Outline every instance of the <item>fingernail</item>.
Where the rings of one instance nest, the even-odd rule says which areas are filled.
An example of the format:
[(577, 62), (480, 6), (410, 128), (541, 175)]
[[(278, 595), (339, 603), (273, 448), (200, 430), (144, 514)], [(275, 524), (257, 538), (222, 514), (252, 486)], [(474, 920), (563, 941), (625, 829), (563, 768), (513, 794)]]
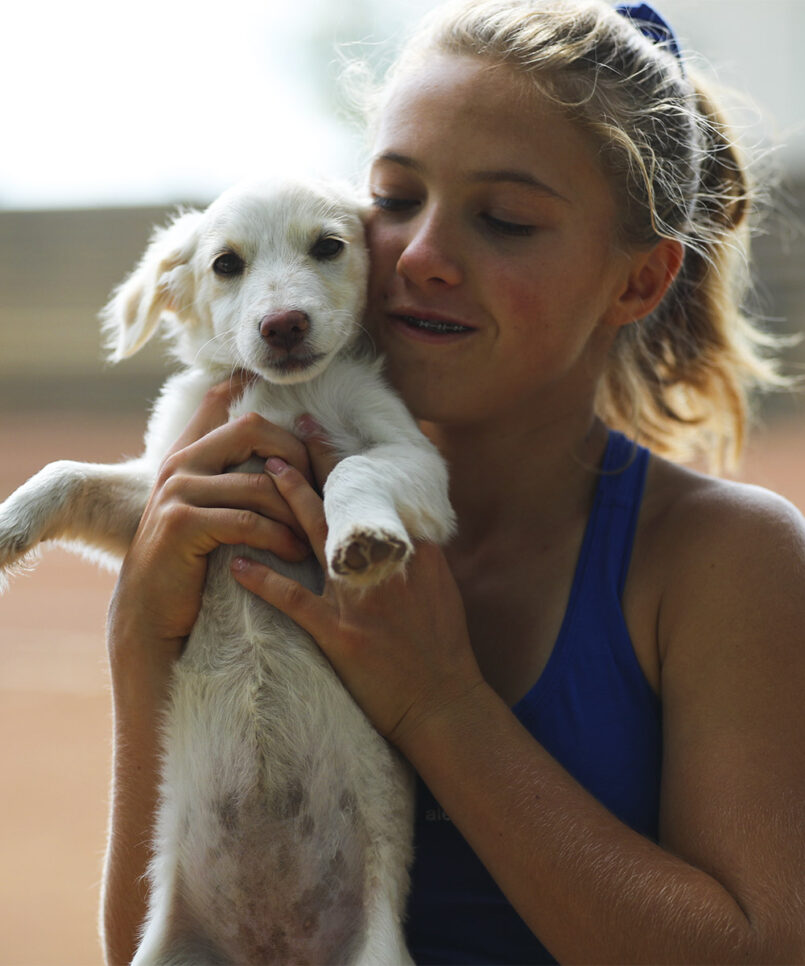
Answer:
[(323, 427), (309, 414), (303, 414), (295, 421), (295, 429), (304, 437), (325, 435)]
[(277, 457), (272, 457), (267, 460), (265, 467), (266, 471), (272, 475), (279, 475), (287, 468), (287, 464), (281, 459)]

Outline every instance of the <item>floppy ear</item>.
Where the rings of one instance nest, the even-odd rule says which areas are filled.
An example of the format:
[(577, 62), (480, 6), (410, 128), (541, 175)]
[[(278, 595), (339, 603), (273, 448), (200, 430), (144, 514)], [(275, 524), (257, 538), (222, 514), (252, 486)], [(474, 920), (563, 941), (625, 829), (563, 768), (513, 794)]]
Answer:
[(170, 225), (155, 231), (143, 256), (134, 271), (117, 289), (101, 314), (103, 330), (106, 334), (111, 360), (118, 361), (134, 354), (152, 337), (165, 312), (180, 313), (193, 302), (193, 275), (189, 264), (196, 247), (203, 214), (194, 210), (179, 214)]

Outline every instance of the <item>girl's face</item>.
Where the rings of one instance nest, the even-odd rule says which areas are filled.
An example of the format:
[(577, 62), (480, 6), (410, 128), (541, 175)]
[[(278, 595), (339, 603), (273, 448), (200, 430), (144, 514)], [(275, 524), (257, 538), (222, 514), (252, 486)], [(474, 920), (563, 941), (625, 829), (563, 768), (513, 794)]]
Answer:
[(591, 407), (595, 384), (616, 329), (611, 310), (628, 277), (628, 258), (615, 250), (615, 203), (587, 136), (507, 69), (473, 57), (437, 55), (395, 84), (379, 124), (369, 182), (374, 205), (368, 232), (372, 264), (367, 323), (388, 360), (389, 375), (418, 419), (435, 422), (473, 423), (526, 413), (549, 418)]

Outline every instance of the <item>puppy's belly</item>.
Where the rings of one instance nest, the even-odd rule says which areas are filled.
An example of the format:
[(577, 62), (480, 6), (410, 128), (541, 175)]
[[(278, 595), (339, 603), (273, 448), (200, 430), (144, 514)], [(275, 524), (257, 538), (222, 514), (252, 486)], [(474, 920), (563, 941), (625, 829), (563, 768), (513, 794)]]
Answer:
[[(233, 795), (201, 808), (189, 806), (187, 832), (181, 843), (176, 899), (189, 915), (186, 920), (199, 924), (206, 940), (230, 962), (243, 964), (349, 962), (361, 943), (365, 925), (364, 865), (367, 842), (360, 815), (325, 815), (324, 810), (302, 797), (279, 805), (268, 795), (256, 788), (249, 800), (237, 801)], [(298, 806), (297, 814), (280, 818), (282, 808), (292, 811)]]
[(246, 963), (348, 961), (362, 938), (366, 905), (367, 826), (358, 797), (364, 758), (374, 759), (380, 740), (310, 640), (291, 621), (247, 595), (227, 609), (205, 604), (175, 676), (172, 711), (168, 720), (161, 832), (165, 851), (176, 856), (175, 900), (179, 919), (193, 932), (199, 929), (225, 960)]

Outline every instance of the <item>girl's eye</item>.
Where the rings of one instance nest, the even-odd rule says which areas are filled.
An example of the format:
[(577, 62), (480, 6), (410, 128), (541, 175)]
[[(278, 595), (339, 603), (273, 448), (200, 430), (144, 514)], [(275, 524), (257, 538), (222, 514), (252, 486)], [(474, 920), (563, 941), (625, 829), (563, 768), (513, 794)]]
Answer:
[(534, 226), (502, 220), (488, 214), (485, 214), (481, 216), (489, 228), (496, 233), (509, 236), (529, 236), (533, 234), (535, 229)]
[(417, 202), (411, 199), (400, 198), (378, 195), (373, 195), (372, 200), (373, 206), (383, 211), (394, 212), (406, 211), (415, 206)]

